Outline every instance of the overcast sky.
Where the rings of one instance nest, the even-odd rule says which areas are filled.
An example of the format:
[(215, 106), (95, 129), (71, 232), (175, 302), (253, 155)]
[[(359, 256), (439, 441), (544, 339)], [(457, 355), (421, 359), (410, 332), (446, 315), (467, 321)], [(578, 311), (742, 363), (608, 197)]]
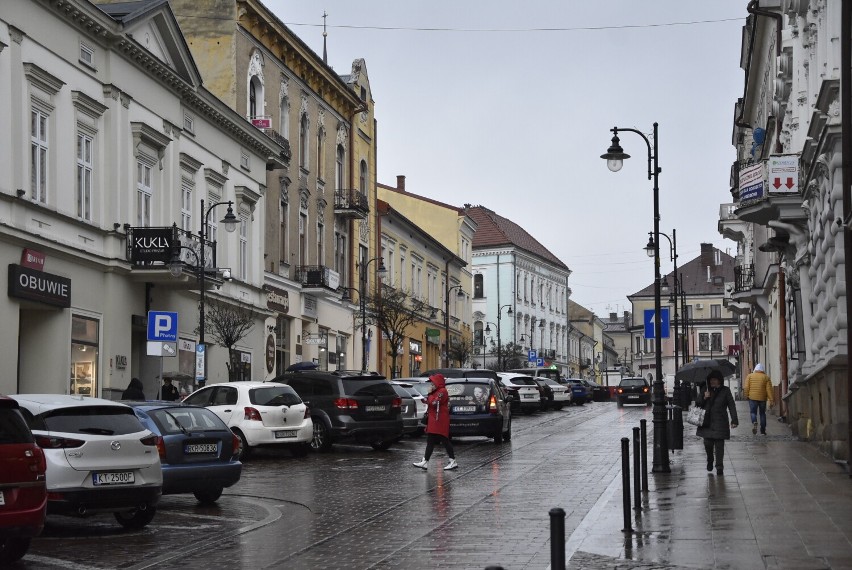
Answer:
[[(624, 132), (620, 142), (631, 158), (620, 173), (610, 173), (599, 156), (609, 147), (612, 126), (636, 128), (650, 135), (654, 121), (659, 122), (661, 232), (677, 231), (679, 265), (698, 256), (702, 241), (736, 254), (736, 243), (723, 239), (717, 229), (719, 205), (730, 201), (729, 174), (735, 155), (731, 142), (734, 103), (743, 94), (743, 73), (739, 66), (741, 32), (746, 16), (747, 0), (611, 0), (603, 2), (488, 0), (363, 0), (263, 0), (313, 50), (322, 55), (322, 13), (328, 12), (328, 62), (339, 74), (349, 74), (352, 59), (365, 58), (376, 104), (379, 182), (394, 186), (397, 174), (405, 174), (407, 190), (456, 205), (483, 205), (521, 225), (571, 269), (572, 299), (602, 316), (631, 309), (625, 297), (653, 283), (653, 263), (643, 250), (653, 226), (653, 190), (647, 175), (647, 147), (638, 135)], [(662, 238), (662, 273), (671, 271), (666, 238)]]

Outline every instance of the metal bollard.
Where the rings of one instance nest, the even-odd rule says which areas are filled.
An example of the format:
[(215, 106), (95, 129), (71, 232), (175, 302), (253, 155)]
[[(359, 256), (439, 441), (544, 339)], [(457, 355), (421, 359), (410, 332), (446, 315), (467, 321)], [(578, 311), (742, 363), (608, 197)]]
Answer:
[(630, 473), (629, 450), (629, 439), (625, 437), (621, 439), (622, 471), (623, 503), (623, 509), (624, 527), (621, 531), (632, 533), (632, 529), (630, 512), (631, 508), (630, 487)]
[(489, 566), (484, 569), (486, 570), (503, 570), (505, 569), (501, 566)]
[(641, 442), (641, 463), (642, 485), (642, 490), (647, 493), (648, 491), (648, 483), (647, 452), (647, 421), (644, 419), (640, 420)]
[(551, 570), (565, 570), (566, 565), (565, 554), (565, 511), (561, 508), (552, 508), (549, 512), (551, 524)]
[(634, 490), (634, 510), (641, 511), (641, 485), (640, 442), (640, 427), (633, 427), (633, 448)]

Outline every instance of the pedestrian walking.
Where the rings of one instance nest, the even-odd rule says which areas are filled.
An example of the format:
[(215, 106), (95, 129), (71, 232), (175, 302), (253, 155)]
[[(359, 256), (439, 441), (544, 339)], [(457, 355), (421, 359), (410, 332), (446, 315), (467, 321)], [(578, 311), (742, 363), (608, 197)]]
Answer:
[[(724, 441), (730, 438), (730, 429), (738, 427), (738, 419), (734, 398), (729, 388), (722, 385), (723, 379), (722, 372), (713, 369), (707, 376), (707, 384), (705, 390), (700, 397), (697, 405), (705, 409), (705, 416), (703, 425), (697, 428), (697, 435), (704, 438), (704, 444), (707, 457), (707, 471), (712, 472), (715, 458), (716, 473), (723, 476), (724, 468)], [(730, 413), (730, 424), (728, 417)]]
[(121, 399), (124, 400), (138, 400), (143, 401), (146, 399), (143, 391), (143, 384), (139, 379), (134, 377), (131, 380), (127, 388), (123, 391)]
[(752, 433), (756, 435), (758, 427), (758, 414), (759, 412), (760, 430), (761, 434), (766, 435), (766, 410), (768, 401), (770, 408), (774, 406), (773, 395), (773, 389), (771, 380), (764, 370), (764, 364), (758, 363), (752, 373), (747, 376), (743, 389), (744, 395), (749, 404), (750, 416), (752, 423)]
[(180, 393), (177, 387), (173, 385), (171, 378), (165, 377), (167, 378), (163, 378), (163, 384), (160, 391), (160, 399), (166, 401), (176, 401), (180, 399)]
[(429, 394), (427, 398), (426, 427), (425, 432), (427, 436), (426, 449), (422, 460), (412, 464), (424, 470), (428, 468), (428, 463), (436, 443), (442, 443), (450, 460), (443, 470), (457, 469), (458, 465), (456, 461), (453, 447), (449, 437), (450, 420), (449, 415), (449, 395), (445, 387), (446, 383), (445, 378), (442, 374), (432, 374), (427, 382), (431, 383)]

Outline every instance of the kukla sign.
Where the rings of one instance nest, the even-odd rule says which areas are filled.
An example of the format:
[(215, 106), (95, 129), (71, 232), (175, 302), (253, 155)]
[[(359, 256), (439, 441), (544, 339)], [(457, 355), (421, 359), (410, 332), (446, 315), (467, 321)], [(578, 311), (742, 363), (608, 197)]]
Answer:
[(14, 264), (10, 264), (8, 274), (8, 293), (10, 297), (34, 301), (62, 308), (69, 308), (71, 304), (71, 279)]
[(167, 263), (170, 261), (172, 252), (171, 250), (174, 233), (171, 227), (160, 228), (134, 227), (132, 230), (132, 236), (131, 259), (133, 263), (152, 262), (162, 262)]

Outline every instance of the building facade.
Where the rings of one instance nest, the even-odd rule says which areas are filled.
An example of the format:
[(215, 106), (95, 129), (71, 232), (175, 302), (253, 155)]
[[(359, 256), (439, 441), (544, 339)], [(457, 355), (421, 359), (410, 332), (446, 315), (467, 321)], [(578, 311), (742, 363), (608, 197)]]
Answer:
[[(212, 382), (229, 380), (228, 367), (243, 378), (264, 358), (263, 332), (274, 320), (265, 305), (262, 252), (267, 168), (284, 162), (284, 147), (255, 129), (206, 90), (168, 3), (133, 3), (103, 9), (85, 0), (63, 2), (5, 2), (0, 8), (0, 92), (7, 103), (0, 108), (0, 121), (9, 132), (0, 142), (0, 252), (9, 269), (8, 295), (0, 304), (0, 314), (16, 340), (0, 345), (7, 372), (0, 382), (0, 392), (72, 393), (117, 398), (133, 376), (142, 379), (148, 397), (156, 397), (162, 373), (178, 374), (183, 389), (192, 390), (198, 377)], [(201, 290), (208, 308), (244, 313), (250, 326), (232, 347), (237, 360), (216, 342), (215, 326), (208, 322), (205, 367), (197, 366)], [(149, 347), (148, 310), (177, 314), (177, 321), (153, 332), (163, 343)], [(228, 234), (219, 223), (228, 208), (239, 230)], [(207, 218), (205, 204), (222, 204)]]

